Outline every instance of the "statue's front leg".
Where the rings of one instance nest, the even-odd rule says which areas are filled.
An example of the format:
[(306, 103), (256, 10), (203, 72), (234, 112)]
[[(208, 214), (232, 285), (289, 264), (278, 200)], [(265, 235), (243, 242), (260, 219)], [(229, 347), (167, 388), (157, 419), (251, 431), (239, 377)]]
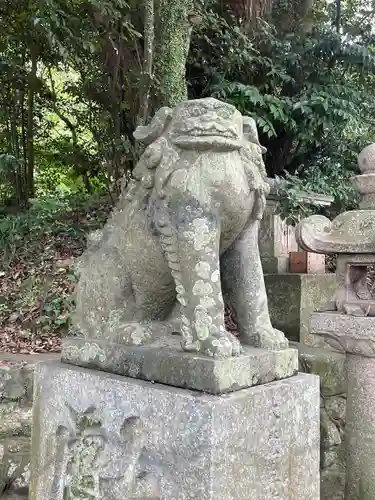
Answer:
[(262, 348), (273, 349), (281, 349), (288, 346), (288, 342), (283, 333), (273, 328), (270, 319), (263, 273), (258, 245), (258, 234), (259, 220), (252, 220), (247, 227), (222, 257), (222, 280), (225, 291), (237, 321), (242, 341), (247, 344)]
[(221, 290), (219, 249), (220, 245), (220, 221), (218, 217), (205, 213), (203, 209), (197, 208), (185, 203), (177, 203), (166, 211), (166, 217), (160, 221), (159, 226), (161, 234), (161, 240), (176, 286), (177, 298), (181, 305), (181, 331), (183, 338), (182, 345), (185, 350), (198, 352), (220, 358), (234, 356), (240, 354), (240, 344), (234, 336), (225, 330), (224, 323), (224, 304)]

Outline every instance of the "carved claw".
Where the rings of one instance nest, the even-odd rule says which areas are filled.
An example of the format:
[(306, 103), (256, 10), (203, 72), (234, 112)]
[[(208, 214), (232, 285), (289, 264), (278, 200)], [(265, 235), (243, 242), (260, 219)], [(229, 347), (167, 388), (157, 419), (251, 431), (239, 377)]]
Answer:
[(336, 299), (332, 299), (322, 306), (318, 308), (317, 308), (316, 312), (330, 312), (337, 311)]
[(118, 328), (118, 332), (122, 342), (128, 345), (142, 345), (147, 343), (151, 341), (152, 337), (152, 333), (150, 329), (145, 325), (135, 322), (133, 323), (119, 324)]
[(246, 341), (251, 346), (264, 349), (275, 350), (282, 350), (288, 348), (289, 343), (285, 336), (283, 332), (274, 328), (270, 330), (264, 330), (252, 336), (247, 338)]
[(362, 309), (360, 305), (355, 304), (346, 302), (344, 302), (345, 303), (342, 303), (340, 309), (338, 306), (338, 310), (339, 312), (343, 312), (346, 314), (350, 316), (356, 316), (363, 317), (366, 315), (364, 310)]
[(237, 338), (229, 332), (225, 332), (222, 336), (211, 336), (201, 343), (200, 351), (204, 354), (211, 356), (215, 358), (220, 359), (231, 357), (236, 357), (240, 355), (242, 351), (241, 345)]

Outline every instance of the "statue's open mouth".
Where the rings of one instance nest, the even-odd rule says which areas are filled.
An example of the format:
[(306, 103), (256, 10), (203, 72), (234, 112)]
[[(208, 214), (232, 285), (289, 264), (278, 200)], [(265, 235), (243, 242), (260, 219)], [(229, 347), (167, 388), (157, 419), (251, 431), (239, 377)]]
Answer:
[(190, 132), (185, 133), (187, 134), (185, 135), (191, 135), (197, 137), (201, 136), (202, 137), (225, 137), (233, 139), (238, 139), (238, 134), (233, 131), (227, 130), (223, 131), (209, 130), (205, 131), (205, 130), (194, 130)]
[(194, 126), (189, 127), (189, 123), (185, 123), (184, 126), (179, 128), (178, 133), (177, 131), (172, 135), (187, 137), (185, 136), (198, 137), (227, 138), (237, 140), (239, 139), (239, 135), (235, 127), (231, 124), (229, 125), (218, 123), (213, 124), (210, 122), (206, 124), (204, 122), (199, 124), (198, 128), (195, 123)]

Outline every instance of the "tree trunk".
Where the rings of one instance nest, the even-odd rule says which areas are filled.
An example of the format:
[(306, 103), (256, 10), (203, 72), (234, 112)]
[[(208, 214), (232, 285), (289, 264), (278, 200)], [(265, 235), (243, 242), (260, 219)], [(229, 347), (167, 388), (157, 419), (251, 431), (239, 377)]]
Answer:
[(34, 195), (34, 174), (35, 162), (34, 139), (34, 111), (35, 89), (35, 85), (37, 74), (37, 57), (33, 50), (31, 50), (31, 71), (29, 80), (28, 99), (27, 124), (27, 159), (28, 163), (27, 170), (27, 188), (28, 198), (32, 198)]
[(154, 70), (154, 92), (156, 96), (156, 100), (154, 104), (154, 108), (158, 108), (162, 106), (168, 106), (172, 107), (182, 101), (187, 99), (186, 64), (190, 44), (191, 26), (189, 21), (189, 17), (192, 13), (194, 0), (157, 0), (156, 5), (156, 47)]
[(142, 75), (142, 91), (140, 101), (140, 108), (137, 123), (139, 125), (144, 125), (148, 121), (150, 102), (150, 93), (153, 77), (154, 42), (155, 38), (155, 11), (154, 0), (144, 0), (143, 4), (144, 16), (144, 47), (143, 51), (144, 55)]
[(221, 7), (223, 11), (229, 11), (242, 21), (243, 25), (248, 29), (255, 28), (259, 19), (262, 19), (270, 15), (272, 10), (272, 0), (222, 0)]

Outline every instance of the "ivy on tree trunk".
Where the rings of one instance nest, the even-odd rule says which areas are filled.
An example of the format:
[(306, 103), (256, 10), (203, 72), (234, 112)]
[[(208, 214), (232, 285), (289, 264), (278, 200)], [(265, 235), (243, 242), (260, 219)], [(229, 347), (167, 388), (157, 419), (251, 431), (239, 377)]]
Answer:
[(154, 77), (155, 109), (164, 106), (168, 106), (172, 107), (182, 101), (187, 99), (186, 64), (190, 44), (191, 26), (189, 21), (189, 17), (193, 9), (193, 0), (156, 0), (156, 41), (154, 65)]

